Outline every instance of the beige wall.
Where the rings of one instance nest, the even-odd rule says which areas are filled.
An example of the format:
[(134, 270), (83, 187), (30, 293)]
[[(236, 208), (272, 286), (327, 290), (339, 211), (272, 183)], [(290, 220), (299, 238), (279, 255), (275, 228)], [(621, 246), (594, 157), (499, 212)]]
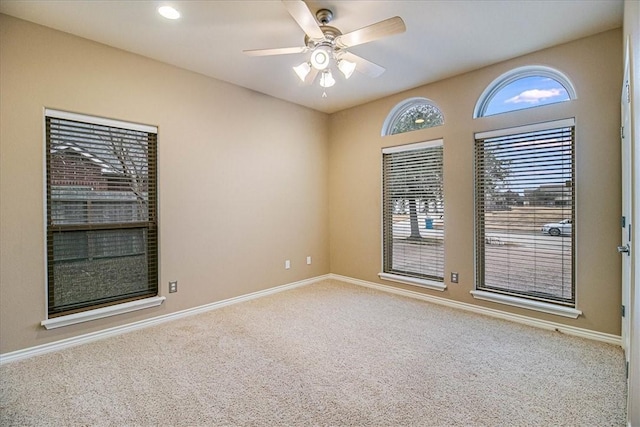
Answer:
[[(442, 137), (445, 141), (446, 243), (446, 272), (459, 271), (460, 284), (449, 284), (445, 293), (423, 291), (444, 297), (619, 335), (620, 261), (615, 249), (619, 239), (620, 169), (618, 137), (621, 72), (621, 31), (615, 30), (482, 69), (328, 116), (184, 70), (0, 14), (0, 354), (181, 310), (330, 272), (389, 285), (377, 278), (381, 263), (380, 172), (381, 148)], [(45, 291), (43, 207), (43, 111), (47, 107), (159, 126), (160, 256), (160, 286), (168, 301), (159, 307), (46, 332), (40, 325), (45, 316)], [(577, 121), (577, 202), (578, 206), (577, 299), (584, 316), (571, 320), (474, 300), (468, 292), (473, 288), (473, 132), (573, 116)], [(477, 120), (471, 118), (476, 98), (493, 79), (514, 67), (532, 64), (548, 65), (563, 71), (572, 79), (580, 98), (573, 102)], [(445, 113), (446, 124), (442, 127), (382, 138), (379, 131), (392, 106), (410, 96), (424, 96), (435, 101)], [(179, 293), (167, 294), (167, 281), (179, 280)], [(285, 258), (292, 261), (291, 271), (283, 268)], [(314, 258), (311, 267), (304, 264), (307, 254)]]
[[(111, 327), (329, 273), (328, 233), (328, 116), (242, 88), (0, 14), (0, 354)], [(159, 307), (46, 332), (39, 324), (45, 317), (45, 295), (43, 193), (43, 107), (155, 125), (159, 128), (160, 293), (167, 296), (166, 303)], [(167, 294), (167, 281), (179, 280), (179, 293)], [(284, 270), (284, 259), (291, 259), (292, 269)], [(313, 264), (306, 266), (307, 255), (313, 256)]]
[[(380, 280), (377, 276), (381, 269), (381, 148), (437, 138), (444, 138), (445, 210), (445, 282), (448, 287), (445, 292), (431, 291), (416, 287), (403, 287), (460, 301), (616, 335), (620, 335), (620, 257), (615, 250), (620, 237), (619, 220), (621, 205), (620, 149), (619, 144), (620, 109), (619, 105), (622, 76), (621, 30), (614, 30), (548, 49), (415, 89), (331, 115), (330, 132), (330, 248), (332, 273), (393, 286), (404, 286)], [(577, 179), (577, 231), (576, 281), (577, 307), (585, 313), (576, 320), (475, 300), (469, 293), (474, 287), (474, 191), (473, 134), (477, 132), (557, 119), (575, 116), (577, 127), (576, 157)], [(486, 86), (503, 73), (523, 65), (544, 65), (556, 68), (570, 77), (579, 97), (573, 102), (472, 120), (475, 103)], [(417, 96), (430, 98), (442, 109), (446, 123), (440, 127), (385, 137), (380, 136), (383, 122), (393, 107), (404, 99)], [(450, 284), (448, 278), (451, 271), (459, 272), (460, 284)]]

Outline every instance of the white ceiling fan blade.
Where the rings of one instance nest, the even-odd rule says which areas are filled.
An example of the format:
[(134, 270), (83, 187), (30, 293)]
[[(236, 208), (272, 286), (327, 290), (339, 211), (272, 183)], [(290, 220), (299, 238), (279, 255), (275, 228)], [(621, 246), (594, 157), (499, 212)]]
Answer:
[(363, 58), (349, 52), (345, 52), (340, 58), (346, 60), (356, 64), (356, 70), (373, 78), (380, 76), (387, 69)]
[(302, 84), (303, 86), (307, 86), (311, 85), (314, 81), (316, 77), (319, 72), (318, 70), (312, 67), (311, 70), (307, 76)]
[(406, 27), (404, 22), (401, 17), (396, 16), (379, 22), (339, 36), (335, 40), (335, 44), (340, 48), (346, 48), (370, 42), (384, 37), (402, 33), (406, 31)]
[(314, 16), (305, 3), (301, 0), (282, 0), (282, 2), (290, 14), (310, 39), (323, 39), (324, 35)]
[(243, 53), (249, 56), (265, 56), (276, 55), (289, 54), (304, 53), (309, 49), (306, 47), (290, 47), (288, 48), (281, 48), (265, 49), (243, 50)]

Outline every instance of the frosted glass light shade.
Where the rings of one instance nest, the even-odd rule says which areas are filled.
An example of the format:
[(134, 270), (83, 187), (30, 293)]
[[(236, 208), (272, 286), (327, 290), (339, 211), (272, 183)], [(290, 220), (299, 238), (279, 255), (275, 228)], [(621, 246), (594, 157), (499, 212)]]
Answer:
[(356, 64), (352, 62), (343, 59), (338, 62), (338, 68), (342, 73), (347, 80), (351, 75), (352, 75), (356, 68)]
[(320, 80), (320, 85), (325, 88), (331, 87), (335, 84), (335, 80), (332, 75), (330, 70), (327, 70), (322, 73)]
[(295, 72), (302, 82), (304, 82), (311, 70), (311, 66), (306, 62), (304, 62), (298, 65), (299, 66), (292, 67)]

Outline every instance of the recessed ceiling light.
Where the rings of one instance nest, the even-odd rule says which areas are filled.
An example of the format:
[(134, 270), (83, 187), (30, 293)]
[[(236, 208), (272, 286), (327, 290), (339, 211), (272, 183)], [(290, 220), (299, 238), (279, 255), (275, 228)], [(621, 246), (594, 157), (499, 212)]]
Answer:
[(180, 18), (180, 14), (177, 10), (170, 6), (163, 6), (159, 8), (158, 9), (158, 13), (162, 15), (163, 17), (174, 20)]

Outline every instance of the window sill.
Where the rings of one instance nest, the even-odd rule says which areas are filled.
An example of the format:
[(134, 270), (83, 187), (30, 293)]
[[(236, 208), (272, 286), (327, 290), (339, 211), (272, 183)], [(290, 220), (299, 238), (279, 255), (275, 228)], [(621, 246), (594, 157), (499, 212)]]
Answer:
[(573, 308), (537, 301), (512, 296), (477, 290), (470, 291), (470, 292), (474, 298), (487, 301), (494, 302), (517, 307), (556, 315), (575, 319), (583, 313), (581, 311)]
[(386, 273), (379, 273), (378, 275), (380, 279), (385, 280), (421, 287), (434, 290), (443, 291), (446, 289), (446, 285), (442, 282), (440, 282), (433, 280), (413, 278), (409, 277)]
[(156, 296), (156, 297), (147, 298), (101, 308), (48, 319), (40, 323), (48, 330), (103, 318), (153, 307), (161, 305), (167, 297)]

